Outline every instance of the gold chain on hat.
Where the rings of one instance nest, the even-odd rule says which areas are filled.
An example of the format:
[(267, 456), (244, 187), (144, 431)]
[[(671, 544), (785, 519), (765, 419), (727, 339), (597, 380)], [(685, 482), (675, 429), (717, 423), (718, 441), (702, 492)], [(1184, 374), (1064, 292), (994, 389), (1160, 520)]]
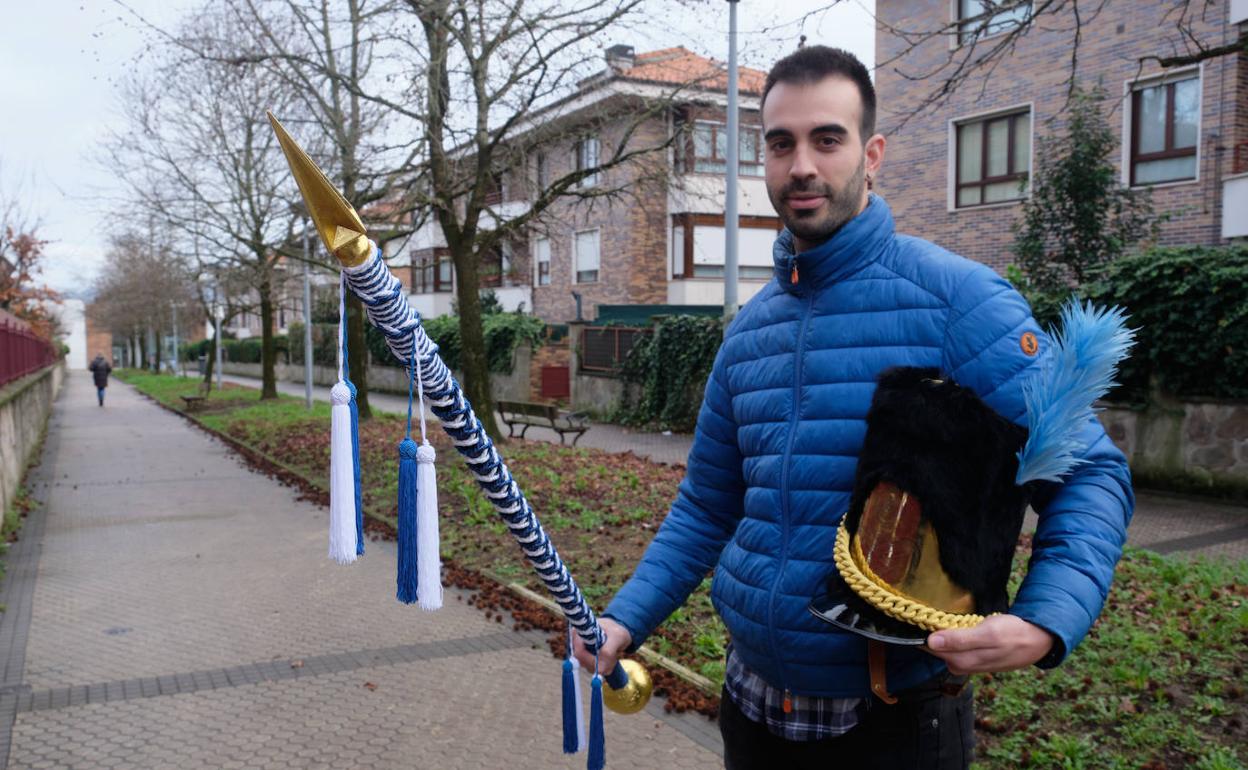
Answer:
[(970, 613), (952, 613), (922, 604), (897, 592), (870, 569), (862, 552), (859, 541), (849, 535), (844, 517), (840, 524), (834, 548), (834, 559), (841, 576), (854, 592), (874, 607), (893, 618), (919, 627), (928, 631), (973, 627), (985, 620), (984, 616)]

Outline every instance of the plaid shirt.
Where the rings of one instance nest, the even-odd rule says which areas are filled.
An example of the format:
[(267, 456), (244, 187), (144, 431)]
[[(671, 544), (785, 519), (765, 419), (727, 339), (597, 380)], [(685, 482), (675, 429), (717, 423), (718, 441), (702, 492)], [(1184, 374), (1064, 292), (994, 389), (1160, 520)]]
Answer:
[(791, 712), (786, 714), (783, 707), (785, 691), (770, 685), (746, 666), (730, 647), (728, 652), (725, 673), (725, 689), (741, 712), (752, 721), (764, 723), (772, 734), (791, 741), (812, 741), (840, 736), (856, 725), (870, 705), (866, 698), (828, 698), (791, 695)]

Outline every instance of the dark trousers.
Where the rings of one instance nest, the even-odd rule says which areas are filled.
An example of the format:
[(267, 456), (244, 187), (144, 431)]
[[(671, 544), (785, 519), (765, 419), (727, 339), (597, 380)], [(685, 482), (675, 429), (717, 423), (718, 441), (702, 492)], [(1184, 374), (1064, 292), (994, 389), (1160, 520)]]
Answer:
[(972, 688), (968, 685), (958, 695), (948, 695), (940, 689), (947, 675), (896, 695), (900, 702), (890, 706), (876, 699), (862, 721), (844, 735), (819, 741), (798, 742), (786, 740), (770, 733), (764, 724), (752, 721), (742, 713), (725, 691), (721, 695), (719, 721), (724, 743), (724, 757), (726, 770), (771, 770), (775, 768), (821, 770), (840, 768), (892, 770), (963, 770), (972, 761), (974, 744)]
[(102, 406), (104, 402), (105, 387), (97, 387), (97, 394), (100, 406)]

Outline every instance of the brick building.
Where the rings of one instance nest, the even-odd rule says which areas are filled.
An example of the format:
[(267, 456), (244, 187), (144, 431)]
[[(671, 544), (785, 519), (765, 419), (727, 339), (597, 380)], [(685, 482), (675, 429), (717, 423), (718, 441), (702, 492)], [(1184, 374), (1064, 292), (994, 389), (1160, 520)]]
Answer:
[[(918, 114), (897, 128), (939, 81), (910, 79), (901, 73), (941, 73), (940, 63), (972, 41), (983, 52), (1031, 11), (1029, 2), (988, 20), (988, 27), (958, 21), (984, 13), (978, 0), (876, 0), (879, 127), (889, 141), (877, 188), (891, 205), (900, 232), (918, 235), (1002, 271), (1013, 260), (1010, 248), (1027, 177), (1034, 167), (1036, 136), (1061, 130), (1054, 120), (1061, 113), (1071, 64), (1072, 18), (1060, 16), (1032, 26), (990, 73), (966, 80), (939, 109)], [(1140, 64), (1141, 56), (1173, 54), (1176, 2), (1120, 0), (1084, 16), (1078, 53), (1078, 81), (1085, 87), (1100, 85), (1107, 93), (1108, 119), (1120, 138), (1119, 171), (1122, 184), (1152, 188), (1155, 211), (1172, 213), (1160, 232), (1162, 244), (1218, 244), (1248, 235), (1248, 56), (1241, 52), (1166, 70), (1153, 61)], [(1215, 0), (1190, 17), (1192, 31), (1199, 40), (1219, 46), (1239, 40), (1248, 28), (1248, 0)], [(947, 24), (956, 34), (935, 35), (902, 56), (906, 43), (887, 29), (937, 30)]]
[[(609, 198), (559, 200), (519, 238), (503, 245), (482, 265), (483, 285), (493, 289), (506, 309), (523, 306), (552, 324), (576, 319), (574, 292), (580, 295), (583, 319), (596, 320), (600, 305), (723, 305), (726, 73), (723, 66), (680, 47), (636, 55), (627, 45), (608, 48), (604, 70), (582, 79), (576, 93), (535, 113), (514, 141), (517, 146), (511, 166), (498, 171), (492, 213), (502, 221), (520, 215), (550, 182), (574, 170), (596, 166), (626, 138), (626, 149), (660, 146), (675, 136), (668, 149), (609, 169), (583, 181), (584, 186), (620, 190), (620, 195)], [(766, 73), (744, 68), (740, 70), (740, 296), (743, 303), (770, 278), (771, 243), (780, 226), (764, 190), (758, 100)], [(427, 225), (419, 230), (391, 266), (410, 265), (411, 303), (425, 317), (451, 313), (456, 275), (437, 225)], [(662, 103), (663, 107), (637, 125), (627, 117)]]

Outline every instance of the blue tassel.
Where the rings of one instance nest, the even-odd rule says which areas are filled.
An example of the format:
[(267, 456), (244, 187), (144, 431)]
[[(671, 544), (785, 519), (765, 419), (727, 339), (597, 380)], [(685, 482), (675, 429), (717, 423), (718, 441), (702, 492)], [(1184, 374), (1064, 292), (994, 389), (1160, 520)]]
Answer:
[(407, 605), (416, 602), (418, 598), (417, 523), (417, 444), (409, 436), (399, 443), (398, 519), (397, 599)]
[(564, 659), (562, 666), (562, 708), (563, 750), (564, 754), (575, 754), (579, 748), (579, 738), (577, 726), (577, 708), (575, 688), (575, 672), (571, 659)]
[(1126, 328), (1126, 316), (1120, 308), (1105, 309), (1073, 300), (1062, 309), (1062, 330), (1055, 337), (1054, 350), (1040, 373), (1023, 384), (1029, 431), (1027, 442), (1018, 454), (1019, 465), (1015, 481), (1019, 485), (1036, 480), (1059, 482), (1065, 474), (1084, 461), (1076, 455), (1086, 448), (1079, 439), (1080, 432), (1094, 414), (1094, 403), (1116, 384), (1114, 380), (1118, 365), (1127, 355), (1134, 343), (1134, 331)]
[(363, 529), (363, 517), (361, 479), (359, 441), (359, 416), (357, 400), (357, 389), (349, 379), (345, 382), (352, 396), (349, 403), (351, 419), (351, 434), (354, 492), (356, 515), (356, 527), (357, 555), (363, 555), (365, 551)]
[(591, 707), (589, 733), (589, 742), (587, 766), (588, 770), (602, 770), (605, 766), (605, 743), (602, 683), (600, 675), (595, 673), (591, 682)]

